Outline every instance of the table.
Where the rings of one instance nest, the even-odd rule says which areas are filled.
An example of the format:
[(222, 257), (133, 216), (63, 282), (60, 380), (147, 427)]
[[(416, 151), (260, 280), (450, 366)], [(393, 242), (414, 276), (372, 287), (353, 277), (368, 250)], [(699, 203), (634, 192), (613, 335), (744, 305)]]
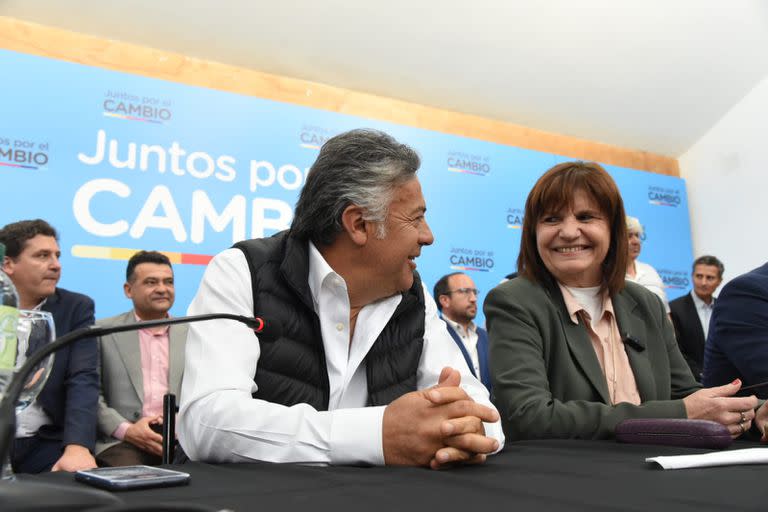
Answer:
[[(465, 467), (442, 471), (413, 468), (374, 467), (317, 467), (262, 463), (212, 465), (195, 462), (171, 467), (191, 473), (192, 479), (190, 486), (121, 492), (115, 494), (129, 505), (147, 505), (160, 502), (188, 503), (238, 511), (303, 512), (319, 510), (352, 511), (442, 512), (455, 510), (566, 511), (709, 511), (765, 510), (768, 506), (768, 468), (758, 465), (676, 470), (663, 470), (643, 460), (649, 456), (701, 453), (705, 450), (643, 445), (628, 445), (610, 441), (546, 440), (512, 443), (482, 466)], [(27, 478), (34, 481), (80, 486), (70, 474), (52, 473)], [(756, 447), (753, 443), (737, 443), (734, 448)]]

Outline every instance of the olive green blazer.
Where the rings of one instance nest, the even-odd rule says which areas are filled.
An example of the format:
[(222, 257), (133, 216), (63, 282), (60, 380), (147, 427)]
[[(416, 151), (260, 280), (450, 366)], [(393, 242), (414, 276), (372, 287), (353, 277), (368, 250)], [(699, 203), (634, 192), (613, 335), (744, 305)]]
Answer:
[(611, 437), (617, 423), (626, 418), (686, 418), (686, 411), (681, 399), (700, 388), (678, 348), (672, 326), (658, 297), (641, 286), (629, 282), (612, 300), (620, 333), (624, 339), (632, 338), (633, 342), (624, 344), (642, 402), (639, 406), (626, 403), (610, 405), (608, 386), (585, 326), (571, 322), (560, 289), (548, 289), (521, 277), (497, 285), (486, 297), (484, 308), (489, 336), (489, 364), (493, 385), (494, 401), (501, 415), (507, 439), (566, 438), (598, 439)]

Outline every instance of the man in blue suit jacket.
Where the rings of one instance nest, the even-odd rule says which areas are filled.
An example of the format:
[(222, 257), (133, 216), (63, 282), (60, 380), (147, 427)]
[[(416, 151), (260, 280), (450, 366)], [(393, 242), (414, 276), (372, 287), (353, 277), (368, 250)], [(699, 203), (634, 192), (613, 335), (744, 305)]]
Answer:
[[(43, 389), (36, 400), (18, 415), (16, 437), (13, 448), (12, 463), (15, 471), (35, 473), (50, 470), (76, 471), (97, 466), (93, 456), (96, 433), (96, 419), (99, 390), (97, 362), (98, 354), (96, 340), (91, 338), (78, 341), (59, 350), (56, 354), (53, 368)], [(74, 330), (94, 323), (94, 304), (90, 297), (55, 287), (61, 275), (60, 254), (56, 231), (45, 221), (38, 219), (13, 223), (0, 229), (0, 241), (6, 245), (6, 255), (2, 267), (17, 287), (21, 309), (39, 309), (50, 312), (54, 319), (57, 337)]]
[[(732, 280), (724, 286), (714, 307), (705, 348), (704, 361), (703, 384), (707, 387), (728, 383), (739, 377), (746, 386), (768, 381), (768, 263)], [(760, 398), (768, 398), (768, 385), (743, 393), (754, 394)]]
[(490, 392), (491, 382), (488, 366), (488, 338), (486, 330), (475, 325), (473, 321), (477, 313), (477, 304), (478, 292), (472, 279), (464, 273), (456, 272), (442, 277), (436, 284), (434, 288), (434, 298), (445, 322), (449, 333), (460, 349), (473, 375), (481, 381)]

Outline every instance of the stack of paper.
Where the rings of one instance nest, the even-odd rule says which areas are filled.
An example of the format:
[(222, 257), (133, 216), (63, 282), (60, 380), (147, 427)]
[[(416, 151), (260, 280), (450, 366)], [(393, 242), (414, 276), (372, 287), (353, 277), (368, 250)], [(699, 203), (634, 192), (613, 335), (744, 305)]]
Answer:
[(712, 452), (704, 454), (672, 456), (662, 456), (646, 458), (646, 462), (653, 462), (657, 463), (664, 469), (680, 469), (701, 467), (750, 464), (763, 464), (768, 463), (768, 448), (751, 448), (745, 449)]

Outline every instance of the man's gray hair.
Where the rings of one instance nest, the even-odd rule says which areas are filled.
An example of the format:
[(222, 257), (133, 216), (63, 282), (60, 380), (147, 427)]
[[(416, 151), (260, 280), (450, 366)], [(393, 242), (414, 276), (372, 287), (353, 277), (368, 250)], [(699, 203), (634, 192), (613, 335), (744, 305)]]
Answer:
[(643, 227), (638, 218), (630, 216), (626, 216), (626, 223), (628, 232), (636, 232), (639, 236), (643, 235), (644, 231)]
[(385, 133), (370, 129), (356, 129), (335, 136), (325, 142), (309, 172), (297, 203), (291, 229), (292, 236), (313, 241), (316, 245), (330, 245), (343, 229), (341, 218), (343, 212), (351, 203), (364, 209), (364, 219), (378, 224), (376, 236), (383, 239), (386, 235), (385, 223), (394, 190), (414, 177), (420, 165), (420, 158), (414, 150)]

